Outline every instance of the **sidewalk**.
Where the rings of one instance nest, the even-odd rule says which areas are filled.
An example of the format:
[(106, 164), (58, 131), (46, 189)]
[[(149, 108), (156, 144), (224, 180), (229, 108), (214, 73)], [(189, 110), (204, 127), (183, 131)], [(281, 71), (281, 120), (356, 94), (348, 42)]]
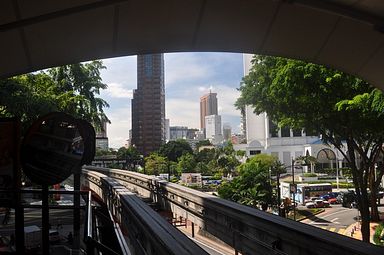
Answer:
[[(344, 233), (344, 235), (351, 237), (358, 240), (362, 240), (361, 227), (360, 229), (361, 225), (359, 222), (352, 224), (348, 227), (346, 229)], [(375, 222), (371, 222), (370, 225), (370, 242), (373, 243), (373, 236), (375, 232), (375, 228), (379, 224)]]
[[(344, 233), (344, 235), (360, 240), (362, 240), (361, 228), (361, 224), (360, 222), (356, 222), (347, 227)], [(380, 224), (376, 222), (371, 222), (370, 225), (370, 242), (373, 243), (373, 237), (375, 233), (376, 226)], [(380, 215), (380, 220), (383, 221), (384, 221), (384, 215), (382, 212)]]

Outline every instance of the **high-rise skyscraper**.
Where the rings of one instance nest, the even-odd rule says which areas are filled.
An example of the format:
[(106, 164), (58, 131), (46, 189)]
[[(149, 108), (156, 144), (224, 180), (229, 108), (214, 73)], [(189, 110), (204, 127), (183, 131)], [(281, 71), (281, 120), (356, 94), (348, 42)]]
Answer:
[(216, 115), (218, 114), (217, 97), (217, 93), (211, 93), (211, 91), (207, 94), (201, 97), (200, 100), (200, 124), (201, 129), (205, 129), (206, 125), (205, 124), (205, 117), (211, 115)]
[(133, 91), (132, 108), (132, 143), (144, 156), (156, 150), (165, 142), (165, 100), (164, 77), (164, 58), (163, 54), (149, 54), (145, 55), (137, 55), (137, 89)]

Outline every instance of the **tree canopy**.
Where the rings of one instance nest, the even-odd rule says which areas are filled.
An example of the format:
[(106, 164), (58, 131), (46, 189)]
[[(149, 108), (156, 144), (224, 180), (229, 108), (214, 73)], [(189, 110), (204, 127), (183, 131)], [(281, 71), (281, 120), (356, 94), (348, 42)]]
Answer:
[[(309, 133), (315, 133), (320, 134), (324, 143), (331, 144), (335, 146), (345, 158), (351, 167), (360, 210), (363, 222), (362, 231), (364, 241), (369, 241), (369, 211), (367, 191), (368, 183), (374, 184), (374, 180), (369, 181), (382, 149), (384, 134), (383, 104), (381, 91), (372, 88), (367, 82), (350, 75), (318, 65), (284, 58), (263, 56), (254, 56), (253, 65), (249, 74), (244, 78), (240, 88), (241, 96), (236, 104), (239, 109), (245, 105), (252, 105), (256, 114), (266, 112), (271, 120), (277, 123), (280, 127), (287, 126), (297, 129), (304, 129)], [(342, 150), (343, 146), (347, 146), (347, 154)], [(371, 190), (375, 190), (375, 185), (370, 185)]]
[(101, 83), (100, 70), (104, 68), (101, 61), (93, 61), (85, 64), (77, 64), (55, 68), (37, 73), (33, 73), (21, 75), (5, 79), (0, 79), (0, 117), (16, 117), (20, 119), (22, 123), (23, 130), (30, 126), (33, 121), (43, 115), (53, 111), (60, 111), (87, 120), (94, 125), (96, 129), (101, 128), (102, 121), (109, 121), (105, 114), (103, 109), (109, 106), (105, 101), (97, 97), (102, 89), (106, 89), (106, 84)]
[(246, 163), (240, 165), (238, 168), (239, 172), (239, 176), (236, 177), (230, 182), (223, 183), (218, 190), (220, 197), (254, 207), (262, 206), (265, 211), (267, 205), (269, 205), (273, 203), (270, 169), (274, 166), (278, 164), (278, 160), (274, 156), (263, 154), (259, 154), (249, 159)]
[(170, 141), (159, 148), (159, 155), (161, 155), (165, 157), (174, 162), (178, 162), (178, 159), (183, 155), (188, 153), (193, 155), (193, 151), (191, 147), (186, 140), (180, 139), (175, 141)]
[(157, 154), (157, 153), (153, 153), (151, 154), (145, 158), (145, 173), (149, 175), (158, 175), (161, 173), (167, 173), (168, 171), (168, 162), (166, 157)]

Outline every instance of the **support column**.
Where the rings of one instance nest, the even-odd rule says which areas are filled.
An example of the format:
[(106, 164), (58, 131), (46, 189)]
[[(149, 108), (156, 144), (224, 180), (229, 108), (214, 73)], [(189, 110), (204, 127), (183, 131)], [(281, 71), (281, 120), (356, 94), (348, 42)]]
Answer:
[(43, 255), (48, 255), (50, 254), (49, 249), (49, 211), (48, 196), (49, 198), (48, 191), (48, 185), (42, 185), (42, 241)]
[(74, 202), (73, 221), (73, 254), (79, 254), (80, 242), (80, 169), (79, 172), (74, 174)]

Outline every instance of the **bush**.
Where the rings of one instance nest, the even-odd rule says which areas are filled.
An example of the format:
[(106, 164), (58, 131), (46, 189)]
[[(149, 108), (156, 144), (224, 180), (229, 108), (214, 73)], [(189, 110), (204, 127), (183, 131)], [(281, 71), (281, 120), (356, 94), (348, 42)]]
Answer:
[(384, 222), (382, 222), (376, 227), (375, 232), (373, 238), (374, 243), (377, 245), (384, 246)]
[[(337, 175), (336, 170), (336, 168), (324, 168), (322, 169), (316, 168), (315, 172), (317, 173), (321, 173), (333, 176), (335, 176)], [(338, 169), (339, 175), (340, 176), (342, 172), (343, 174), (343, 176), (346, 177), (350, 177), (352, 176), (351, 169), (347, 167), (343, 167)]]

